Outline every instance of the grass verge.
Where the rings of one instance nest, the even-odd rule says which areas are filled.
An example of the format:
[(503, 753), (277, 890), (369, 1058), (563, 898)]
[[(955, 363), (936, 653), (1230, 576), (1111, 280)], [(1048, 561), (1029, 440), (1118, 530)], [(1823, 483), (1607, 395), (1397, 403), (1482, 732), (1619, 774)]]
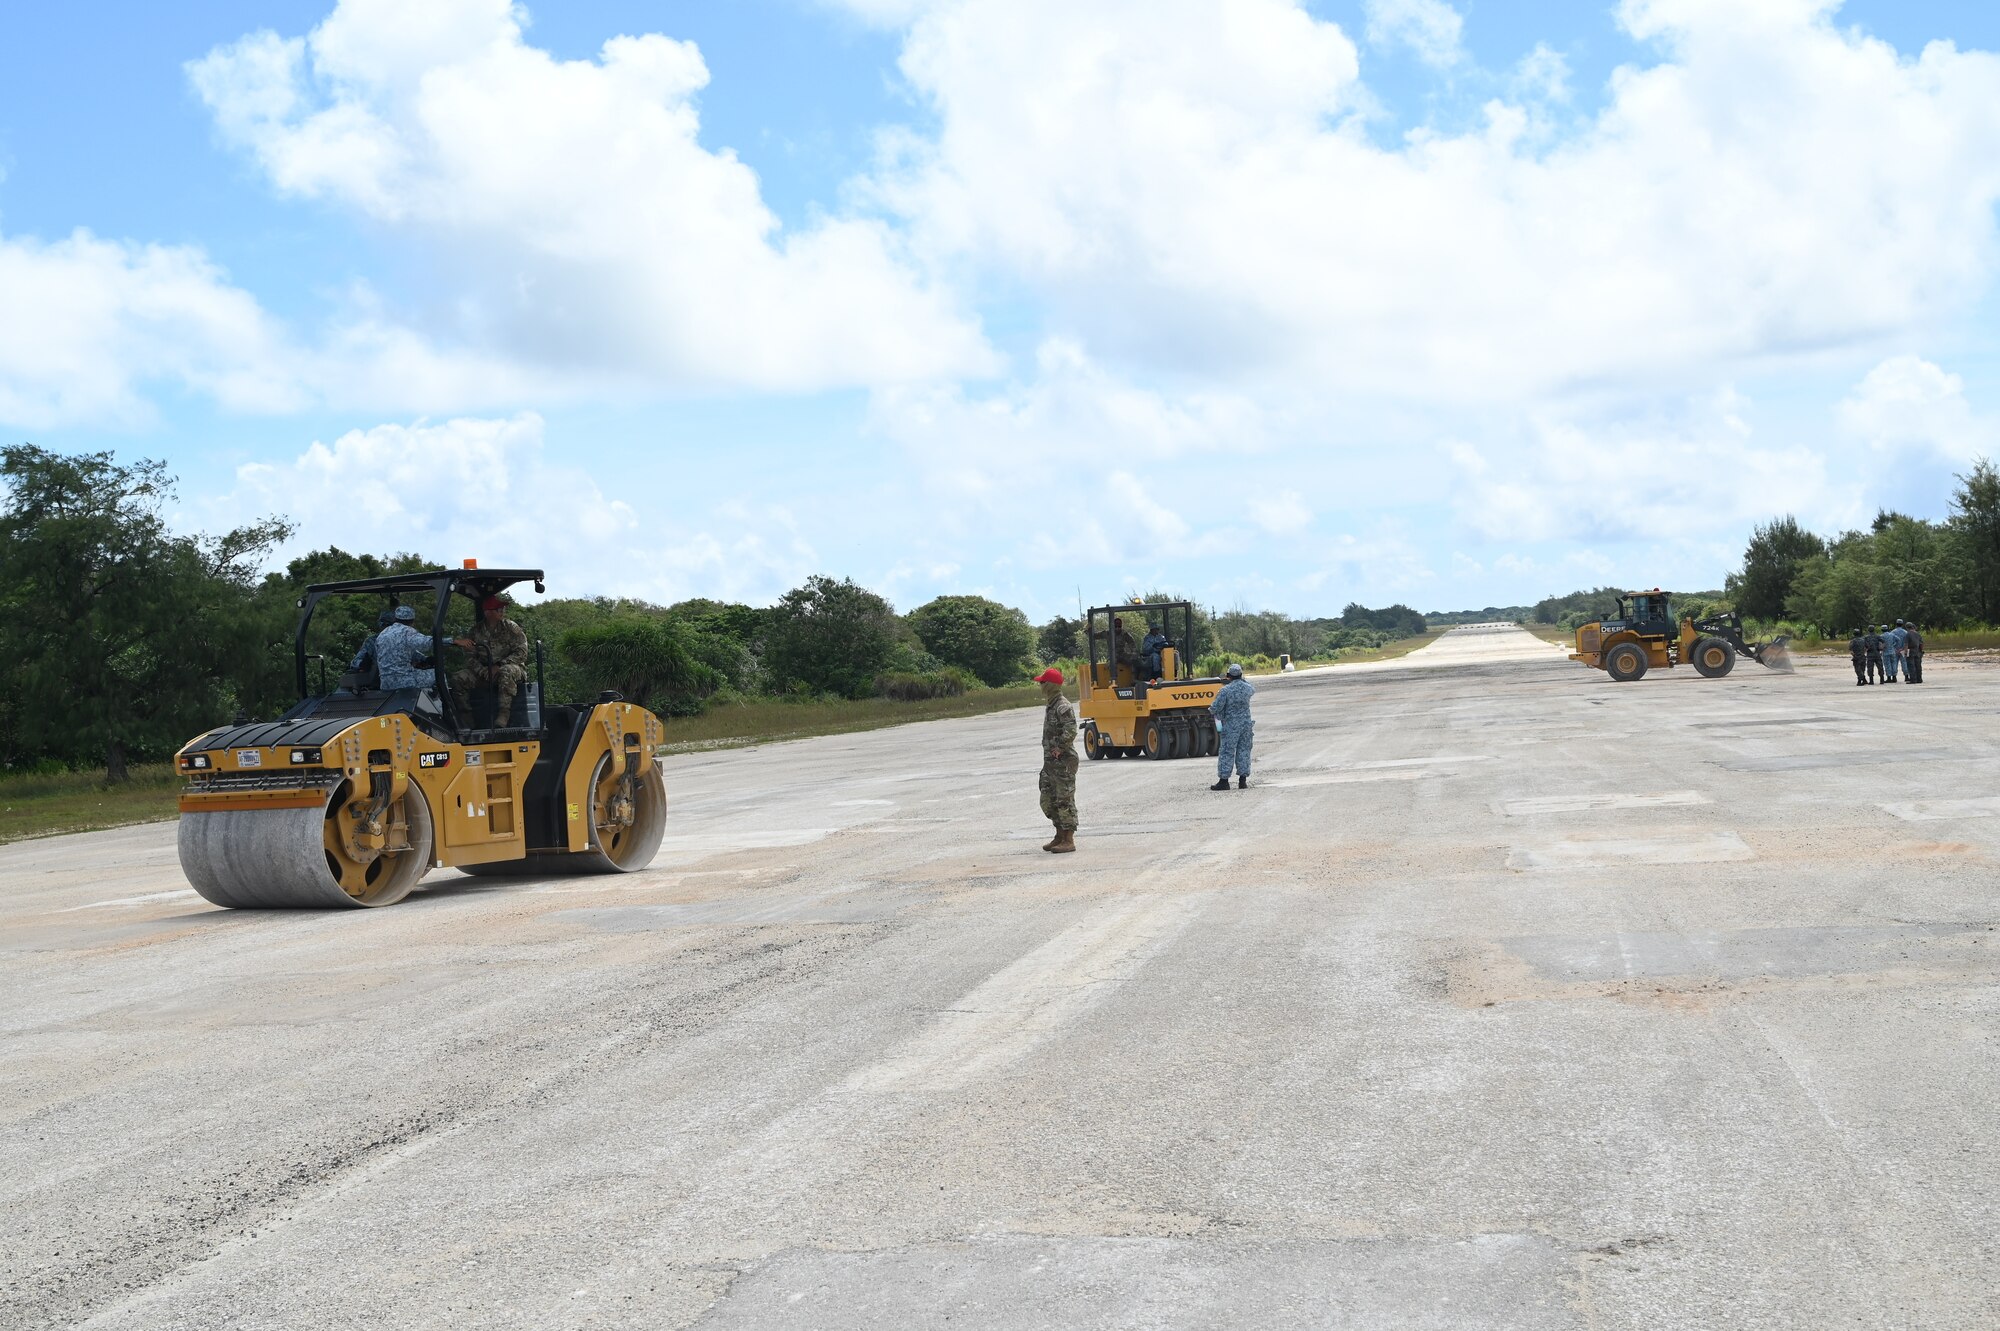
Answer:
[(1389, 660), (1407, 655), (1436, 641), (1448, 630), (1441, 628), (1408, 638), (1394, 640), (1376, 648), (1359, 648), (1343, 649), (1328, 657), (1300, 663), (1301, 668), (1310, 665), (1330, 665)]
[[(755, 744), (877, 729), (913, 722), (973, 716), (1042, 704), (1039, 690), (1029, 684), (976, 690), (957, 697), (909, 701), (876, 699), (799, 702), (764, 699), (715, 705), (700, 716), (670, 719), (666, 725), (666, 752), (680, 753), (739, 747)], [(1074, 687), (1066, 691), (1074, 698)]]
[[(1940, 630), (1923, 632), (1926, 654), (1959, 651), (1989, 651), (2000, 648), (2000, 630), (1981, 630), (1949, 631)], [(1848, 656), (1848, 638), (1823, 639), (1815, 635), (1802, 635), (1793, 638), (1790, 645), (1793, 651), (1843, 656)]]
[(130, 780), (121, 785), (108, 785), (97, 772), (0, 776), (0, 844), (32, 838), (157, 821), (175, 817), (181, 781), (170, 763), (132, 767)]

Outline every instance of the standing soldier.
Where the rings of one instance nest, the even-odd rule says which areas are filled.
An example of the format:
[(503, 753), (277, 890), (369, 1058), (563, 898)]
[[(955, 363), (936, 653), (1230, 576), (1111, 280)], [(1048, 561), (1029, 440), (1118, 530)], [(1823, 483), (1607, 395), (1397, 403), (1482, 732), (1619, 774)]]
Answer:
[(1923, 682), (1922, 667), (1924, 645), (1923, 640), (1915, 624), (1911, 622), (1904, 625), (1906, 637), (1905, 649), (1906, 667), (1905, 677), (1908, 682), (1914, 684)]
[(1862, 630), (1857, 628), (1853, 631), (1849, 644), (1851, 662), (1856, 675), (1857, 687), (1868, 684), (1865, 671), (1866, 659), (1866, 648)]
[(1863, 636), (1864, 651), (1868, 680), (1870, 684), (1881, 682), (1884, 639), (1871, 627)]
[(470, 700), (473, 691), (485, 685), (496, 690), (497, 704), (493, 725), (504, 727), (509, 724), (514, 697), (527, 678), (528, 642), (524, 629), (505, 617), (506, 604), (499, 596), (489, 596), (480, 602), (480, 619), (468, 637), (453, 640), (455, 645), (471, 653), (471, 660), (451, 677), (454, 700), (462, 726), (471, 725)]
[(1904, 639), (1899, 620), (1895, 627), (1884, 625), (1881, 630), (1883, 645), (1882, 653), (1884, 670), (1887, 682), (1898, 682), (1899, 669)]
[(1079, 761), (1074, 747), (1079, 729), (1076, 708), (1063, 694), (1064, 676), (1060, 670), (1051, 666), (1035, 678), (1047, 700), (1042, 733), (1042, 762), (1039, 781), (1041, 810), (1056, 828), (1056, 837), (1042, 848), (1053, 853), (1067, 853), (1076, 850), (1074, 838), (1079, 821), (1075, 800), (1075, 784)]
[(1217, 791), (1229, 789), (1229, 775), (1233, 764), (1238, 778), (1237, 789), (1247, 788), (1254, 728), (1250, 708), (1250, 700), (1256, 691), (1243, 676), (1243, 666), (1232, 662), (1225, 672), (1228, 680), (1218, 692), (1210, 708), (1219, 732), (1218, 765), (1218, 781), (1209, 789)]

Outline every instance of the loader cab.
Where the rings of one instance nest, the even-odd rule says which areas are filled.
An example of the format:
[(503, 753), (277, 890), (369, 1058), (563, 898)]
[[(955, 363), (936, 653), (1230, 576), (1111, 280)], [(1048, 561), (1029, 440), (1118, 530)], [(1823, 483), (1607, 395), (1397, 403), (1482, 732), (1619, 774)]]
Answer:
[(1607, 635), (1615, 631), (1629, 630), (1646, 637), (1671, 636), (1675, 629), (1669, 594), (1654, 588), (1649, 591), (1629, 593), (1617, 598), (1617, 619), (1603, 621), (1602, 630)]
[[(497, 697), (492, 689), (477, 690), (467, 699), (453, 697), (451, 639), (466, 635), (476, 621), (478, 601), (524, 582), (544, 591), (543, 571), (522, 569), (488, 570), (471, 568), (425, 571), (309, 586), (297, 602), (300, 613), (294, 640), (295, 680), (300, 700), (283, 719), (353, 717), (404, 713), (435, 738), (458, 742), (537, 737), (560, 717), (545, 714), (545, 672), (540, 642), (534, 643), (533, 676), (516, 694), (509, 717), (495, 716)], [(430, 664), (436, 687), (385, 689), (375, 668), (350, 669), (352, 655), (375, 631), (379, 613), (403, 605), (416, 612), (415, 628), (431, 637)]]

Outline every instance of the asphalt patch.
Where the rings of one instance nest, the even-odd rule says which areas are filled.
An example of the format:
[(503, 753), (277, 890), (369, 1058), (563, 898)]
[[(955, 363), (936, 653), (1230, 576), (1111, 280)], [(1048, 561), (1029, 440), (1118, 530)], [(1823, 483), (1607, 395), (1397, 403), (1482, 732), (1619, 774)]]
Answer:
[(1735, 981), (1761, 977), (1792, 978), (1917, 970), (1983, 974), (2000, 973), (2000, 927), (1988, 922), (1876, 926), (1769, 928), (1707, 933), (1630, 932), (1595, 936), (1529, 936), (1503, 940), (1503, 946), (1546, 981), (1586, 982), (1690, 977)]

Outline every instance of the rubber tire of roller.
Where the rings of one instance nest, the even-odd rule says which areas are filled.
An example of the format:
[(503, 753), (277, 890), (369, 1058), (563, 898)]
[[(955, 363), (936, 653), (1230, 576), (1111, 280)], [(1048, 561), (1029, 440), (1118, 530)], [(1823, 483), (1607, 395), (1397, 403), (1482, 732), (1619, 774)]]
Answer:
[[(212, 904), (233, 909), (333, 909), (387, 906), (405, 898), (432, 866), (434, 825), (421, 791), (412, 783), (405, 798), (412, 849), (397, 857), (386, 881), (375, 883), (366, 897), (351, 897), (327, 871), (324, 836), (327, 808), (182, 813), (177, 831), (179, 859), (191, 886)], [(349, 788), (344, 783), (328, 793), (329, 806)]]
[(1153, 760), (1163, 760), (1169, 756), (1166, 751), (1166, 736), (1159, 725), (1149, 722), (1141, 736), (1141, 750), (1146, 758)]
[(1086, 725), (1083, 729), (1083, 748), (1086, 757), (1092, 760), (1103, 760), (1106, 756), (1106, 747), (1102, 742), (1094, 725)]

